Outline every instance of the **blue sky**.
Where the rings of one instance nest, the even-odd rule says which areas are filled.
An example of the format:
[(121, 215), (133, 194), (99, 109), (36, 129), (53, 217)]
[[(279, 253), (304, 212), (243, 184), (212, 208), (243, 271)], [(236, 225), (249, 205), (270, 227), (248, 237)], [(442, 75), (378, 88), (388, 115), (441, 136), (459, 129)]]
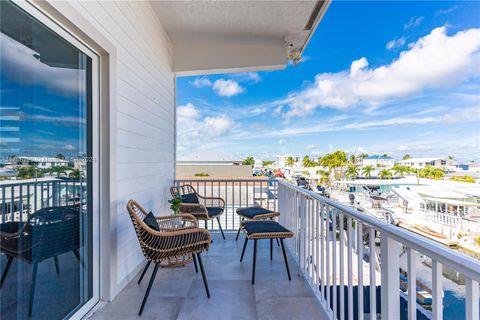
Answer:
[(273, 159), (277, 155), (290, 153), (300, 156), (306, 155), (317, 156), (336, 149), (373, 154), (387, 153), (398, 159), (406, 153), (416, 156), (439, 156), (454, 155), (462, 161), (480, 160), (480, 2), (419, 2), (409, 1), (397, 2), (333, 1), (303, 55), (304, 61), (297, 67), (289, 66), (284, 70), (253, 73), (215, 75), (206, 77), (185, 77), (177, 79), (178, 151), (180, 157), (193, 151), (212, 150), (243, 156), (252, 155), (264, 159)]

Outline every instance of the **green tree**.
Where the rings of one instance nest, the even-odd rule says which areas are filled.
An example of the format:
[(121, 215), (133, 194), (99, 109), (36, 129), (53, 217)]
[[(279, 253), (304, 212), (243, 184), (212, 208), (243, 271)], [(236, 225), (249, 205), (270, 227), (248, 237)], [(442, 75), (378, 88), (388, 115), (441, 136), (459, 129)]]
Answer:
[(43, 177), (43, 172), (36, 167), (34, 166), (25, 166), (17, 169), (17, 177), (23, 179), (29, 179), (39, 177)]
[(368, 158), (369, 155), (366, 153), (360, 153), (358, 156), (359, 159), (362, 160)]
[(356, 154), (352, 154), (351, 156), (350, 154), (350, 163), (354, 165), (355, 164), (357, 163), (358, 159), (359, 158), (354, 155)]
[(242, 164), (245, 165), (249, 165), (253, 167), (255, 163), (255, 161), (253, 157), (251, 156), (249, 156), (243, 160)]
[(78, 169), (73, 169), (69, 174), (69, 178), (72, 179), (78, 180), (80, 179), (82, 174), (80, 170)]
[(59, 153), (59, 154), (56, 155), (56, 158), (59, 159), (65, 160), (65, 156), (64, 155)]
[(330, 172), (325, 170), (317, 170), (316, 173), (317, 174), (321, 176), (320, 181), (320, 183), (325, 184), (329, 184), (330, 180)]
[(293, 167), (295, 165), (296, 161), (294, 157), (290, 156), (286, 159), (286, 165), (290, 167)]
[(304, 157), (302, 161), (303, 167), (314, 167), (318, 164), (316, 162), (310, 159), (308, 155), (304, 156)]
[(406, 160), (411, 159), (411, 156), (409, 154), (405, 154), (402, 159), (402, 160)]
[(390, 179), (392, 176), (392, 172), (388, 169), (384, 169), (380, 171), (378, 175), (380, 177), (378, 178), (385, 179)]
[(445, 173), (446, 172), (441, 169), (432, 167), (433, 166), (427, 165), (426, 167), (418, 171), (418, 177), (423, 178), (438, 180), (442, 179), (444, 177)]
[(267, 160), (268, 161), (262, 161), (262, 166), (266, 166), (264, 167), (272, 165), (275, 161), (271, 161)]
[(353, 181), (358, 175), (359, 171), (357, 167), (353, 165), (350, 165), (347, 170), (346, 172), (346, 176), (348, 180), (350, 177)]
[(410, 168), (407, 166), (399, 165), (396, 165), (390, 169), (393, 170), (396, 175), (400, 175), (400, 177), (404, 177), (405, 174), (409, 172), (410, 172)]
[(344, 169), (348, 162), (347, 155), (345, 151), (339, 150), (335, 151), (335, 152), (327, 154), (320, 159), (320, 163), (323, 167), (328, 168), (329, 172), (332, 172), (334, 169), (339, 168), (340, 170), (339, 177), (335, 177), (338, 178), (342, 178), (344, 175)]
[(373, 166), (369, 165), (368, 165), (364, 167), (363, 166), (362, 173), (366, 178), (370, 178), (373, 171), (375, 170)]

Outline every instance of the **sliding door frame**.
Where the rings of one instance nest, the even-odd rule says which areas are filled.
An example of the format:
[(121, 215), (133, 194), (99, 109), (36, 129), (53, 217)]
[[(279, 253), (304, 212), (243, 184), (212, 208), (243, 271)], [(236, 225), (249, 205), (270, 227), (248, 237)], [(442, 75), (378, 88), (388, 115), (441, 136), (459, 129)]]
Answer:
[(86, 315), (100, 300), (101, 279), (100, 274), (100, 213), (101, 193), (100, 180), (101, 174), (100, 169), (101, 165), (100, 152), (100, 120), (101, 111), (100, 108), (100, 54), (82, 42), (74, 35), (69, 32), (51, 17), (43, 10), (33, 3), (22, 0), (12, 0), (13, 3), (79, 50), (91, 59), (91, 99), (90, 126), (87, 125), (87, 131), (90, 127), (92, 131), (86, 135), (91, 138), (91, 149), (92, 151), (91, 158), (86, 160), (91, 162), (91, 179), (87, 179), (91, 184), (91, 192), (92, 228), (91, 232), (92, 238), (88, 240), (92, 241), (92, 270), (88, 270), (92, 273), (92, 297), (82, 305), (78, 307), (65, 317), (73, 319), (80, 319)]

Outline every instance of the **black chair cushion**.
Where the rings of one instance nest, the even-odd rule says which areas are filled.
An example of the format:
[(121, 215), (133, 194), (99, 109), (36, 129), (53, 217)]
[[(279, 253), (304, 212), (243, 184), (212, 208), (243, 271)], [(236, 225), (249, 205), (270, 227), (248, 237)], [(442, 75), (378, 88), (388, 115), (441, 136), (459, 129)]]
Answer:
[(192, 193), (188, 194), (185, 194), (181, 196), (181, 202), (183, 203), (198, 204), (199, 202), (199, 201), (198, 197), (196, 193)]
[(214, 217), (223, 213), (223, 209), (219, 207), (206, 207), (208, 214), (209, 217)]
[(273, 221), (250, 221), (245, 223), (244, 222), (244, 227), (248, 235), (250, 235), (262, 233), (290, 233), (290, 231), (281, 225), (277, 222)]
[(247, 207), (245, 208), (241, 208), (237, 209), (237, 214), (248, 218), (251, 219), (259, 215), (268, 214), (273, 213), (273, 211), (260, 207)]
[(160, 231), (160, 228), (158, 223), (155, 217), (151, 211), (150, 211), (143, 220), (145, 224), (151, 228), (152, 229), (158, 231)]

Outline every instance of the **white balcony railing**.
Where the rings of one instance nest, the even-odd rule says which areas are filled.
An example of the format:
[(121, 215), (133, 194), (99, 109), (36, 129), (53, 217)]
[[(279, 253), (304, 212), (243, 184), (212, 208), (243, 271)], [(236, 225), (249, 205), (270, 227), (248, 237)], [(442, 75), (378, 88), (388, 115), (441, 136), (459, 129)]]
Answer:
[[(444, 306), (443, 291), (443, 273), (449, 270), (462, 275), (465, 282), (465, 319), (479, 319), (479, 296), (480, 262), (427, 239), (395, 226), (384, 222), (331, 200), (283, 181), (278, 181), (278, 202), (281, 224), (295, 232), (295, 237), (286, 242), (288, 247), (302, 269), (303, 273), (332, 319), (364, 319), (368, 314), (370, 319), (377, 319), (377, 314), (381, 314), (381, 319), (416, 319), (419, 311), (424, 318), (442, 319)], [(417, 291), (418, 254), (431, 259), (431, 290), (423, 293), (427, 296), (431, 293), (431, 311), (417, 304), (417, 299), (422, 293)], [(402, 253), (406, 253), (406, 259), (401, 260), (407, 265), (400, 265)], [(400, 290), (401, 285), (409, 290)], [(401, 273), (405, 276), (401, 280)]]

